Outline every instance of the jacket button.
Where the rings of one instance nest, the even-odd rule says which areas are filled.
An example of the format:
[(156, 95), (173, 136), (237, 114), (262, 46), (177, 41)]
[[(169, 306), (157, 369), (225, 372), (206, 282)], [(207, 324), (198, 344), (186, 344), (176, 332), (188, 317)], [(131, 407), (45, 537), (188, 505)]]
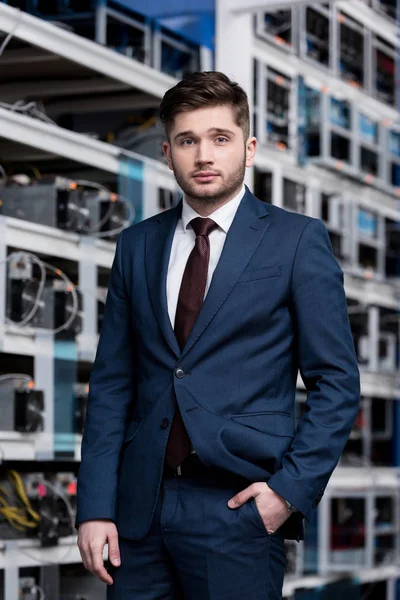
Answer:
[(185, 377), (185, 373), (183, 369), (179, 367), (175, 369), (175, 376), (180, 379), (184, 378)]
[(161, 422), (161, 428), (163, 429), (167, 428), (170, 422), (168, 418), (164, 418)]

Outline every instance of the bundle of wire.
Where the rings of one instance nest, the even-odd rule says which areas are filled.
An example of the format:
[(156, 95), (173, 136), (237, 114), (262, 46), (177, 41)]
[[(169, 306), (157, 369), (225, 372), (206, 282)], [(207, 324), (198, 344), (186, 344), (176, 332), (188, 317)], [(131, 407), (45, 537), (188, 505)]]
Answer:
[(8, 471), (8, 480), (13, 490), (14, 501), (16, 501), (16, 504), (11, 504), (10, 492), (2, 485), (0, 485), (0, 513), (9, 524), (16, 529), (23, 532), (37, 528), (41, 518), (39, 514), (32, 507), (25, 490), (21, 476), (14, 470)]
[[(9, 485), (12, 487), (12, 494), (2, 485), (0, 485), (0, 515), (15, 529), (24, 533), (37, 529), (41, 520), (41, 515), (33, 509), (27, 496), (21, 476), (14, 470), (7, 471)], [(48, 480), (43, 479), (42, 482), (54, 495), (59, 497), (64, 503), (66, 507), (69, 521), (71, 525), (72, 532), (74, 528), (74, 512), (69, 499), (64, 492)], [(39, 555), (37, 556), (31, 552), (27, 552), (25, 548), (19, 547), (19, 551), (34, 560), (42, 564), (58, 565), (66, 561), (74, 546), (70, 544), (61, 558), (60, 562), (54, 562)], [(12, 496), (14, 502), (12, 505), (10, 496)], [(33, 552), (36, 548), (30, 548)]]

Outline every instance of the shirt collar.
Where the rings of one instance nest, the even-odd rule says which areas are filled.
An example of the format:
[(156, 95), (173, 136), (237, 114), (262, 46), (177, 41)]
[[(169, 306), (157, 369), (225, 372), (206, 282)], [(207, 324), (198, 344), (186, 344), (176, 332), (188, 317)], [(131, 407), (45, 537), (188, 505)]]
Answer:
[[(213, 212), (207, 217), (214, 220), (221, 229), (226, 233), (227, 233), (232, 223), (240, 203), (245, 193), (244, 183), (239, 193), (231, 200)], [(197, 217), (201, 217), (187, 202), (183, 197), (181, 222), (183, 231), (186, 233), (189, 224), (191, 220)]]

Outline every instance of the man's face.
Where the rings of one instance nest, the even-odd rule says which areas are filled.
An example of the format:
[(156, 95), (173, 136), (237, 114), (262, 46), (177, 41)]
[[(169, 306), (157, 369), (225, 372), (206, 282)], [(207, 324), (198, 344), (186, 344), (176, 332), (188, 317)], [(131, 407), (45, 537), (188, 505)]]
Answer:
[(169, 142), (163, 142), (163, 150), (167, 158), (169, 167), (174, 172), (177, 182), (189, 200), (211, 204), (232, 199), (238, 192), (244, 180), (245, 168), (252, 165), (256, 144), (255, 137), (245, 141), (242, 130), (235, 122), (231, 106), (222, 105), (208, 108), (202, 108), (178, 114), (171, 129)]

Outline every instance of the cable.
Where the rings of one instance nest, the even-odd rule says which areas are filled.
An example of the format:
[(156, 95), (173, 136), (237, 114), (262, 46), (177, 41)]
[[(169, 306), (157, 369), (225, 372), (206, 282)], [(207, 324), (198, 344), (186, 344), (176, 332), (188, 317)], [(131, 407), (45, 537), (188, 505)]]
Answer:
[(91, 187), (110, 193), (110, 191), (107, 187), (102, 184), (88, 180), (82, 179), (80, 180), (74, 180), (74, 183), (86, 187)]
[(31, 319), (39, 308), (43, 291), (45, 286), (46, 278), (46, 268), (57, 274), (66, 283), (66, 291), (71, 293), (72, 297), (72, 313), (65, 323), (55, 329), (49, 330), (55, 334), (56, 334), (69, 327), (69, 326), (77, 316), (79, 309), (79, 303), (75, 285), (72, 282), (61, 270), (48, 263), (44, 262), (35, 255), (27, 252), (12, 252), (3, 263), (10, 262), (15, 256), (20, 257), (28, 257), (38, 264), (42, 275), (37, 294), (35, 299), (33, 308), (25, 318), (19, 322), (12, 321), (11, 319), (6, 319), (7, 322), (19, 327), (26, 325)]
[(0, 168), (1, 180), (5, 182), (3, 183), (6, 183), (8, 179), (7, 174), (3, 166), (0, 163)]
[[(74, 512), (69, 499), (62, 490), (58, 489), (53, 483), (43, 478), (42, 483), (51, 490), (54, 494), (62, 499), (67, 509), (68, 515), (70, 522), (72, 532), (74, 529), (74, 525), (75, 519)], [(76, 546), (72, 545), (68, 548), (66, 553), (60, 558), (58, 562), (40, 559), (22, 549), (23, 548), (19, 547), (19, 551), (34, 560), (42, 564), (58, 565), (65, 562), (72, 550)]]
[(78, 294), (77, 294), (75, 285), (72, 282), (60, 269), (54, 267), (48, 263), (42, 261), (43, 265), (50, 270), (54, 272), (62, 278), (66, 284), (66, 291), (71, 293), (72, 297), (73, 304), (72, 309), (72, 313), (65, 323), (57, 328), (51, 330), (54, 335), (68, 328), (69, 326), (74, 320), (78, 314), (79, 308)]
[[(100, 238), (107, 237), (121, 233), (125, 228), (132, 224), (136, 216), (136, 212), (134, 208), (128, 200), (120, 196), (118, 198), (121, 203), (123, 203), (128, 210), (128, 216), (120, 227), (103, 232), (93, 231), (94, 232), (89, 231), (88, 236)], [(101, 223), (96, 226), (97, 228), (101, 227), (105, 223), (99, 222)]]
[(56, 495), (62, 499), (67, 509), (68, 514), (71, 526), (71, 529), (73, 532), (75, 519), (74, 511), (71, 504), (69, 499), (66, 495), (62, 490), (57, 488), (53, 483), (43, 478), (43, 483)]
[[(94, 293), (88, 288), (83, 288), (80, 286), (76, 286), (77, 289), (81, 292), (90, 295), (91, 297), (95, 297), (98, 301), (105, 305), (106, 301), (106, 297), (102, 297), (99, 293), (99, 289)], [(100, 288), (101, 290), (104, 288)]]
[(10, 379), (23, 379), (29, 382), (33, 381), (33, 379), (30, 375), (26, 374), (16, 373), (9, 373), (1, 375), (0, 376), (0, 381), (2, 381)]
[(8, 475), (10, 483), (12, 484), (16, 491), (26, 510), (31, 517), (36, 521), (40, 521), (40, 515), (35, 511), (33, 509), (27, 496), (23, 482), (21, 477), (18, 472), (14, 470), (10, 470)]
[(92, 234), (98, 232), (101, 228), (104, 225), (110, 220), (114, 213), (115, 207), (117, 203), (117, 201), (111, 198), (109, 202), (109, 207), (106, 213), (100, 221), (94, 226), (92, 228), (88, 228), (87, 231), (88, 234)]
[(6, 322), (10, 324), (10, 323), (18, 327), (22, 327), (26, 325), (33, 317), (39, 308), (41, 296), (43, 292), (46, 280), (46, 273), (41, 260), (37, 256), (32, 253), (26, 252), (13, 252), (2, 262), (9, 263), (15, 256), (18, 260), (18, 257), (26, 257), (34, 262), (38, 265), (41, 272), (41, 277), (37, 294), (32, 308), (28, 315), (24, 317), (21, 321), (17, 322), (10, 319), (6, 317)]
[[(13, 527), (19, 531), (24, 532), (28, 529), (33, 529), (38, 527), (41, 518), (40, 514), (33, 509), (27, 496), (22, 479), (18, 472), (12, 469), (8, 473), (8, 479), (23, 507), (12, 506), (6, 501), (10, 494), (4, 487), (0, 485), (0, 512), (10, 523)], [(62, 499), (66, 507), (72, 531), (74, 530), (74, 511), (69, 499), (62, 490), (46, 479), (40, 481), (57, 496)], [(66, 553), (56, 562), (38, 557), (18, 546), (19, 552), (27, 556), (40, 564), (58, 565), (65, 562), (75, 545), (71, 544)], [(32, 522), (26, 518), (26, 512), (32, 517)], [(12, 538), (17, 541), (21, 541), (21, 538), (16, 537)], [(1, 454), (4, 456), (3, 448), (0, 447)]]
[(11, 111), (12, 112), (17, 112), (28, 113), (28, 116), (38, 118), (48, 123), (53, 125), (58, 126), (56, 122), (55, 122), (46, 115), (44, 105), (41, 103), (34, 101), (24, 104), (25, 100), (19, 100), (12, 104), (0, 102), (0, 107)]
[(38, 591), (40, 595), (38, 599), (39, 600), (45, 600), (45, 595), (43, 589), (38, 585), (36, 584), (32, 586), (30, 591)]
[[(108, 237), (111, 235), (117, 235), (134, 221), (136, 215), (133, 207), (127, 199), (119, 195), (118, 194), (117, 199), (113, 200), (113, 195), (107, 187), (102, 184), (83, 179), (79, 180), (74, 180), (76, 184), (81, 186), (90, 187), (106, 192), (110, 197), (110, 206), (107, 212), (99, 222), (92, 228), (88, 227), (85, 232), (86, 233), (95, 237)], [(128, 210), (128, 215), (124, 222), (124, 224), (119, 228), (105, 232), (100, 232), (98, 231), (113, 215), (117, 202), (122, 202)]]
[(0, 57), (1, 57), (6, 47), (11, 40), (14, 34), (18, 27), (21, 23), (23, 19), (23, 13), (20, 9), (16, 9), (19, 11), (18, 17), (13, 28), (12, 29), (5, 39), (0, 47)]
[(10, 493), (2, 486), (0, 486), (0, 513), (16, 530), (23, 532), (30, 529), (36, 529), (40, 521), (40, 516), (32, 507), (26, 493), (21, 476), (14, 470), (8, 471), (8, 480), (15, 493), (17, 501), (19, 500), (23, 506), (12, 506), (8, 500)]
[[(69, 202), (68, 206), (70, 213), (74, 213), (66, 225), (67, 229), (71, 229), (74, 218), (75, 220), (75, 228), (78, 233), (82, 233), (91, 237), (104, 238), (117, 235), (135, 221), (136, 211), (128, 199), (111, 192), (107, 187), (99, 183), (83, 179), (81, 180), (74, 180), (74, 185), (93, 188), (106, 193), (109, 198), (110, 205), (105, 215), (92, 227), (88, 226), (80, 227), (79, 220), (79, 213), (85, 212), (85, 208), (83, 194), (83, 189), (80, 195), (76, 207), (74, 203)], [(121, 217), (122, 221), (122, 226), (102, 232), (99, 231), (107, 222), (113, 218), (118, 203), (124, 206), (125, 218)], [(12, 105), (6, 105), (0, 102), (0, 106), (6, 106), (11, 109), (15, 108), (20, 101)], [(7, 178), (5, 170), (0, 165), (5, 182)], [(33, 104), (31, 103), (24, 107), (20, 107), (21, 110)], [(99, 203), (103, 198), (98, 198)]]

